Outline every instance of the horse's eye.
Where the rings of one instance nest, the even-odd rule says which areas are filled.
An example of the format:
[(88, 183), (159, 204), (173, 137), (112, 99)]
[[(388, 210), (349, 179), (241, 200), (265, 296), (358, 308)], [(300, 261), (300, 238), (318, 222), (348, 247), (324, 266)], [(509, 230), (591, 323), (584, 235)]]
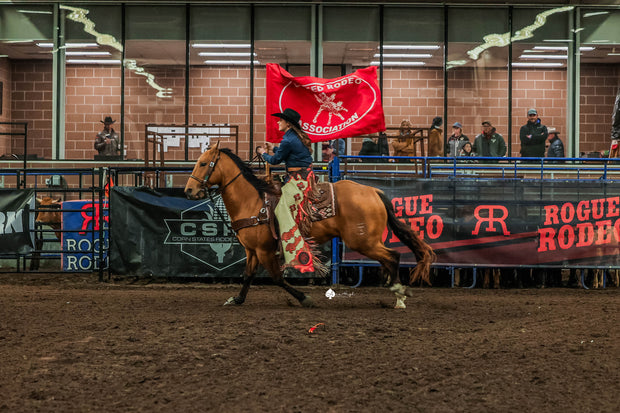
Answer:
[(200, 165), (202, 167), (206, 166), (207, 163), (205, 162), (201, 162)]

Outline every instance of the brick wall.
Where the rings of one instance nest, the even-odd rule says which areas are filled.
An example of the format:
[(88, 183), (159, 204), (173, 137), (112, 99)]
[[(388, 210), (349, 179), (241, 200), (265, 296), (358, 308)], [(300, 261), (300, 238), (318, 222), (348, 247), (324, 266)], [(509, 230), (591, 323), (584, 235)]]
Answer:
[[(13, 60), (11, 64), (11, 82), (10, 86), (11, 116), (11, 122), (28, 122), (28, 137), (29, 153), (36, 154), (40, 157), (50, 159), (52, 155), (52, 140), (51, 136), (52, 126), (52, 61), (35, 60)], [(23, 138), (15, 136), (12, 140), (14, 152), (23, 153), (16, 148), (23, 148)]]
[[(190, 124), (226, 124), (239, 126), (239, 144), (238, 155), (243, 159), (248, 159), (249, 153), (249, 127), (250, 118), (249, 114), (250, 90), (250, 70), (246, 68), (234, 67), (206, 67), (196, 66), (191, 68), (190, 73), (189, 120)], [(232, 139), (220, 139), (222, 145), (234, 150), (236, 145)], [(190, 159), (197, 158), (197, 153), (195, 157), (190, 155)], [(257, 122), (256, 116), (253, 121)]]
[[(102, 126), (99, 121), (108, 115), (120, 121), (121, 103), (120, 68), (100, 66), (68, 66), (66, 84), (66, 159), (92, 159), (94, 137)], [(249, 69), (234, 67), (195, 67), (190, 69), (189, 124), (222, 124), (239, 125), (239, 155), (244, 159), (250, 158), (249, 137)], [(184, 69), (179, 67), (159, 67), (148, 69), (159, 86), (173, 89), (172, 98), (157, 98), (156, 90), (147, 84), (145, 77), (126, 70), (125, 113), (125, 143), (128, 147), (127, 158), (144, 159), (144, 128), (146, 123), (169, 124), (185, 124)], [(450, 125), (457, 120), (463, 124), (464, 132), (472, 138), (480, 132), (482, 120), (490, 120), (507, 140), (508, 113), (507, 70), (475, 70), (462, 68), (448, 72), (448, 125), (443, 127), (450, 133)], [(52, 84), (51, 63), (43, 61), (13, 61), (8, 72), (0, 67), (0, 76), (10, 79), (5, 84), (5, 102), (10, 102), (11, 121), (28, 121), (32, 151), (49, 159), (51, 155)], [(429, 127), (434, 116), (441, 116), (443, 111), (443, 74), (440, 69), (386, 69), (384, 73), (383, 96), (387, 127), (397, 127), (403, 119), (409, 119), (416, 127)], [(526, 110), (531, 107), (537, 107), (544, 124), (558, 128), (565, 143), (567, 83), (565, 70), (519, 70), (513, 71), (513, 101), (512, 156), (518, 156), (520, 145), (518, 135), (519, 129), (526, 121)], [(581, 70), (581, 151), (607, 150), (611, 116), (620, 70), (614, 66), (584, 65)], [(254, 84), (254, 146), (265, 141), (265, 68), (256, 68)], [(168, 151), (165, 158), (173, 160), (184, 159), (183, 147)], [(223, 140), (223, 145), (234, 149), (234, 142)], [(190, 154), (190, 160), (197, 157), (194, 149)], [(350, 153), (356, 153), (360, 148), (352, 147)], [(120, 133), (119, 121), (114, 128)]]
[[(531, 108), (536, 108), (542, 123), (548, 127), (555, 127), (560, 133), (560, 137), (566, 145), (566, 122), (567, 100), (567, 74), (566, 70), (517, 69), (513, 71), (513, 124), (512, 133), (513, 156), (520, 156), (519, 151), (521, 147), (519, 133), (521, 127), (527, 123), (527, 111)], [(568, 156), (568, 148), (565, 144), (565, 151)]]
[(605, 150), (609, 149), (611, 133), (611, 119), (615, 98), (620, 82), (620, 68), (616, 65), (581, 65), (580, 87), (581, 91), (580, 102), (580, 151), (585, 152)]
[[(0, 96), (1, 106), (0, 122), (9, 122), (11, 118), (11, 102), (10, 97), (11, 75), (9, 60), (6, 58), (0, 58), (0, 83), (2, 83), (2, 96)], [(10, 139), (12, 139), (8, 136), (0, 135), (0, 155), (9, 154), (11, 150)], [(10, 132), (8, 125), (0, 125), (0, 132)]]
[[(121, 71), (120, 67), (104, 66), (95, 67), (88, 65), (80, 66), (68, 65), (66, 72), (66, 80), (65, 131), (66, 135), (65, 148), (67, 159), (92, 159), (96, 152), (94, 148), (94, 140), (97, 133), (101, 130), (103, 125), (100, 121), (107, 115), (118, 121), (120, 119), (121, 95)], [(116, 123), (113, 127), (120, 133), (120, 128)]]

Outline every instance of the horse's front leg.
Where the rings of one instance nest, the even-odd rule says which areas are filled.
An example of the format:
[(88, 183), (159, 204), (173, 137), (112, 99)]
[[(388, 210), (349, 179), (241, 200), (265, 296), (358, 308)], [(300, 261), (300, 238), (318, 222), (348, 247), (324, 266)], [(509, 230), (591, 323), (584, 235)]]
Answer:
[(224, 305), (240, 305), (244, 303), (252, 282), (254, 278), (259, 261), (257, 256), (255, 252), (248, 249), (246, 249), (246, 264), (244, 272), (244, 279), (241, 291), (240, 291), (238, 296), (228, 298)]
[(267, 252), (263, 253), (259, 253), (261, 263), (263, 266), (270, 274), (275, 283), (286, 291), (299, 301), (302, 306), (307, 307), (314, 307), (314, 303), (311, 297), (296, 289), (285, 280), (280, 266), (279, 261), (273, 252)]

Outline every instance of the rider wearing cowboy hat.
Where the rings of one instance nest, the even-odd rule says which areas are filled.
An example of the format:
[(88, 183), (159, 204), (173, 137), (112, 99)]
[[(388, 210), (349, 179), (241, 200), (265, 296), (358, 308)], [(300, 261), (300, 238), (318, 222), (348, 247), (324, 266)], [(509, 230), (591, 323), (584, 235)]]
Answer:
[(276, 165), (284, 162), (287, 174), (279, 203), (276, 207), (275, 212), (279, 225), (281, 242), (285, 261), (288, 266), (293, 266), (301, 272), (311, 272), (315, 270), (313, 262), (314, 256), (310, 246), (301, 235), (298, 224), (308, 217), (307, 194), (311, 191), (314, 178), (312, 170), (312, 155), (311, 142), (307, 134), (303, 132), (299, 122), (301, 117), (295, 110), (288, 108), (281, 113), (275, 113), (271, 116), (279, 117), (278, 128), (284, 135), (280, 145), (274, 148), (273, 155), (266, 154), (272, 144), (265, 143), (267, 150), (259, 146), (256, 150), (268, 164)]

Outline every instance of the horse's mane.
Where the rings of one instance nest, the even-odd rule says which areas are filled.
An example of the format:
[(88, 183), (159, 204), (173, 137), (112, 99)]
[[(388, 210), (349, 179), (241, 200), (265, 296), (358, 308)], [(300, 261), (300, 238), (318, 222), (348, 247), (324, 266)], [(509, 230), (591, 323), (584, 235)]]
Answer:
[(226, 154), (237, 166), (240, 170), (242, 175), (258, 192), (261, 197), (266, 193), (273, 193), (277, 192), (276, 188), (271, 184), (264, 180), (257, 177), (249, 166), (234, 153), (230, 149), (226, 148), (222, 148), (219, 152)]

